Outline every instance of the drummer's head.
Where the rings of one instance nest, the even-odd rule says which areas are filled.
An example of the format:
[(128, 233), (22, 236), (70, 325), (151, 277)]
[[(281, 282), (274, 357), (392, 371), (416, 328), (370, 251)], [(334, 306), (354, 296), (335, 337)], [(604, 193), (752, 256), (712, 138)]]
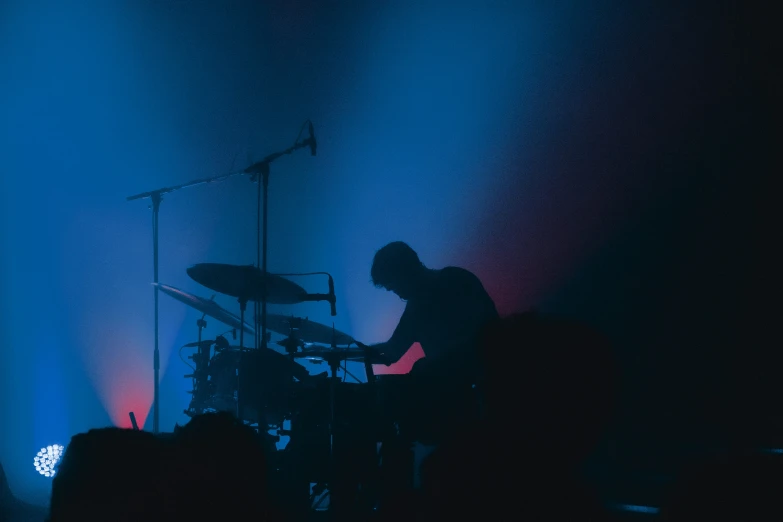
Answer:
[(421, 286), (426, 275), (427, 270), (420, 260), (417, 254), (410, 246), (403, 242), (398, 241), (390, 243), (383, 247), (375, 254), (371, 270), (372, 283), (377, 287), (392, 291), (402, 299), (406, 300), (411, 298)]

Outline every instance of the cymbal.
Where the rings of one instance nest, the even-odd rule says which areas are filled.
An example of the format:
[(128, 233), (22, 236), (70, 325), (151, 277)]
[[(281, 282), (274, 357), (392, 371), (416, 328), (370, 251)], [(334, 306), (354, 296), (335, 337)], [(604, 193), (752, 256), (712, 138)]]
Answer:
[[(237, 330), (242, 329), (242, 324), (240, 318), (224, 309), (214, 301), (202, 298), (188, 293), (171, 286), (158, 283), (153, 283), (160, 291), (189, 306)], [(255, 335), (255, 330), (245, 321), (244, 332), (250, 335)]]
[(349, 345), (353, 342), (353, 338), (349, 335), (325, 325), (308, 319), (278, 314), (267, 314), (267, 329), (288, 337), (291, 333), (292, 327), (296, 332), (296, 338), (307, 343), (317, 343), (331, 345), (333, 341), (336, 346)]
[(211, 290), (243, 300), (252, 301), (260, 300), (264, 281), (266, 281), (266, 302), (274, 304), (294, 304), (303, 302), (306, 291), (298, 285), (282, 277), (267, 273), (266, 275), (259, 269), (251, 265), (234, 265), (214, 263), (200, 263), (187, 269), (187, 273), (192, 279)]
[[(291, 374), (301, 381), (307, 379), (310, 375), (306, 368), (294, 361), (288, 356), (269, 348), (263, 349), (249, 349), (245, 348), (244, 353), (247, 358), (258, 365), (258, 370), (264, 372), (269, 372), (277, 374)], [(232, 346), (225, 351), (233, 353), (237, 353), (241, 351), (240, 346)]]
[(183, 348), (206, 347), (211, 347), (215, 342), (215, 340), (203, 340), (199, 343), (198, 341), (191, 342), (186, 344), (182, 346)]
[(294, 354), (294, 358), (318, 359), (339, 361), (348, 360), (364, 360), (367, 354), (365, 350), (358, 348), (334, 348), (318, 346), (319, 347), (307, 347)]

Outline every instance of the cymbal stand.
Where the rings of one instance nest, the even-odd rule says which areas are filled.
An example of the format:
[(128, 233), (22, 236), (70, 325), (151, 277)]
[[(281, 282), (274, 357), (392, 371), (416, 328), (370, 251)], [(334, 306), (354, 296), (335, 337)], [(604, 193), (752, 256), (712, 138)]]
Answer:
[[(299, 329), (300, 331), (302, 319), (297, 317), (292, 316), (289, 321), (289, 336), (282, 342), (282, 346), (285, 348), (286, 352), (290, 356), (292, 363), (296, 362), (295, 354), (297, 353), (301, 345), (301, 341), (298, 336)], [(292, 375), (292, 381), (296, 377)]]
[(236, 414), (238, 419), (242, 420), (243, 409), (244, 405), (242, 401), (242, 393), (240, 393), (241, 388), (242, 373), (241, 369), (245, 351), (244, 342), (244, 320), (248, 299), (246, 298), (239, 298), (240, 312), (240, 323), (243, 327), (239, 329), (240, 344), (239, 363), (237, 367), (237, 391)]
[[(296, 364), (296, 354), (302, 345), (302, 343), (298, 336), (298, 332), (301, 326), (301, 318), (296, 318), (292, 317), (289, 324), (289, 334), (287, 338), (283, 340), (282, 345), (289, 356), (292, 364)], [(296, 379), (292, 372), (290, 383), (291, 387), (286, 393), (291, 393)]]
[(207, 348), (207, 354), (205, 355), (202, 343), (202, 330), (208, 326), (205, 320), (206, 314), (203, 314), (201, 318), (197, 320), (198, 334), (197, 356), (194, 384), (193, 388), (194, 390), (193, 396), (202, 400), (203, 391), (201, 384), (202, 384), (205, 370), (205, 365), (208, 361), (209, 357), (208, 355), (210, 348)]
[[(262, 163), (259, 167), (260, 180), (256, 179), (257, 187), (257, 265), (261, 270), (263, 275), (260, 302), (257, 298), (254, 303), (254, 325), (256, 333), (255, 348), (267, 348), (268, 339), (267, 334), (267, 256), (268, 204), (268, 194), (270, 170), (269, 163)], [(260, 306), (260, 317), (259, 314), (259, 304)]]
[[(340, 367), (340, 358), (332, 354), (328, 362), (331, 372), (330, 385), (330, 456), (333, 456), (334, 451), (333, 447), (335, 415), (335, 390), (337, 379), (337, 372)], [(337, 350), (336, 337), (334, 325), (332, 326), (332, 338), (330, 347), (332, 351)]]
[(331, 358), (328, 362), (330, 369), (330, 386), (329, 390), (330, 398), (329, 427), (330, 441), (330, 458), (333, 458), (334, 454), (334, 443), (335, 421), (335, 413), (336, 383), (339, 378), (337, 374), (340, 367), (340, 361), (336, 358)]

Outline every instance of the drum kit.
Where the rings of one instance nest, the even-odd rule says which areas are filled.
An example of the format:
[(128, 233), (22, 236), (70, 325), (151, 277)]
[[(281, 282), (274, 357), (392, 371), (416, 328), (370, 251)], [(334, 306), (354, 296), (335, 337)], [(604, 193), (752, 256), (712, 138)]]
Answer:
[[(197, 349), (189, 358), (194, 363), (193, 372), (185, 376), (193, 381), (192, 399), (184, 414), (191, 417), (205, 413), (221, 411), (230, 412), (246, 423), (268, 430), (283, 429), (283, 422), (291, 417), (291, 396), (297, 388), (304, 388), (327, 376), (314, 376), (299, 362), (306, 361), (328, 364), (331, 378), (337, 386), (337, 371), (348, 361), (364, 362), (368, 375), (372, 375), (372, 357), (367, 350), (358, 347), (350, 335), (306, 318), (268, 313), (266, 323), (269, 330), (285, 338), (274, 343), (286, 353), (267, 347), (245, 345), (245, 335), (256, 339), (256, 329), (243, 318), (243, 310), (237, 315), (223, 308), (212, 299), (202, 298), (165, 284), (153, 283), (158, 290), (204, 315), (197, 320), (198, 340), (182, 347)], [(254, 266), (215, 264), (198, 264), (186, 270), (192, 279), (209, 289), (242, 301), (257, 298), (265, 282), (267, 302), (274, 304), (298, 304), (322, 294), (309, 294), (299, 285), (278, 275), (269, 274), (265, 279)], [(224, 334), (209, 340), (202, 339), (208, 316), (228, 326), (233, 336), (239, 335), (239, 345), (232, 346)]]
[[(185, 377), (193, 381), (192, 398), (184, 413), (191, 417), (214, 412), (229, 412), (246, 424), (256, 429), (270, 452), (270, 460), (278, 473), (288, 477), (288, 489), (304, 484), (313, 484), (329, 491), (331, 502), (335, 502), (335, 469), (342, 476), (341, 483), (366, 481), (378, 460), (377, 445), (384, 438), (371, 350), (341, 331), (306, 318), (269, 313), (266, 321), (269, 331), (282, 338), (268, 346), (245, 346), (245, 337), (256, 338), (256, 329), (240, 315), (229, 312), (213, 300), (197, 296), (168, 285), (155, 283), (157, 290), (203, 314), (197, 321), (198, 339), (182, 347), (196, 350), (187, 359), (193, 362), (193, 371)], [(255, 267), (201, 264), (188, 269), (188, 274), (196, 281), (209, 289), (239, 299), (255, 295), (262, 278)], [(266, 279), (266, 297), (272, 304), (294, 304), (307, 301), (310, 296), (298, 285), (280, 276), (269, 274)], [(229, 327), (228, 332), (213, 339), (202, 339), (207, 316)], [(346, 366), (349, 361), (364, 363), (369, 383), (365, 383), (351, 374)], [(304, 365), (305, 361), (325, 364), (330, 371), (313, 376)], [(290, 440), (283, 450), (276, 449), (281, 435), (288, 435)], [(313, 505), (312, 495), (298, 504)], [(346, 375), (351, 375), (356, 382), (346, 382)], [(228, 341), (235, 336), (239, 337), (238, 344)], [(357, 458), (361, 461), (357, 472)]]
[[(332, 492), (336, 483), (345, 484), (345, 473), (354, 474), (348, 480), (354, 490), (367, 469), (377, 466), (377, 442), (383, 438), (389, 423), (376, 415), (377, 381), (371, 365), (381, 362), (372, 349), (354, 340), (352, 336), (307, 318), (268, 313), (266, 304), (287, 305), (318, 301), (330, 303), (332, 317), (336, 314), (333, 276), (323, 272), (304, 274), (272, 274), (267, 269), (267, 207), (270, 165), (275, 160), (307, 146), (315, 156), (316, 144), (312, 125), (309, 121), (309, 137), (282, 151), (274, 153), (238, 172), (164, 188), (128, 197), (128, 201), (150, 199), (152, 213), (153, 261), (155, 307), (153, 433), (159, 433), (159, 292), (202, 313), (197, 322), (198, 338), (182, 348), (194, 348), (192, 372), (185, 376), (193, 381), (192, 398), (184, 414), (192, 417), (211, 412), (230, 412), (247, 425), (255, 427), (266, 443), (275, 439), (268, 434), (290, 435), (290, 440), (284, 451), (286, 463), (276, 467), (289, 477), (288, 483), (329, 483)], [(258, 186), (257, 263), (252, 265), (201, 263), (186, 269), (190, 278), (209, 290), (237, 299), (240, 314), (230, 312), (213, 301), (158, 282), (159, 207), (164, 195), (189, 187), (208, 184), (245, 174)], [(310, 293), (287, 277), (319, 274), (329, 276), (329, 293)], [(207, 316), (229, 327), (230, 337), (239, 343), (230, 343), (224, 334), (212, 339), (203, 339)], [(346, 366), (349, 361), (364, 364), (368, 383), (346, 383), (337, 374), (351, 375)], [(313, 376), (302, 363), (306, 361), (326, 364), (330, 371)], [(357, 468), (349, 463), (361, 454), (363, 472), (339, 471)], [(270, 348), (272, 332), (284, 337), (275, 342), (280, 351)], [(252, 324), (246, 320), (248, 303), (254, 304)]]

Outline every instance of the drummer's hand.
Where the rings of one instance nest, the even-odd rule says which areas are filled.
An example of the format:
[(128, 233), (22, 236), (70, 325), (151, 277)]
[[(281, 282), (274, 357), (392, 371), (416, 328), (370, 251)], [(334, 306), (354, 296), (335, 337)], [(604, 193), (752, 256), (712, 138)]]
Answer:
[(355, 344), (361, 349), (364, 350), (368, 353), (369, 357), (368, 358), (370, 363), (375, 364), (383, 364), (386, 366), (391, 366), (391, 361), (386, 357), (376, 348), (365, 344), (355, 340)]

